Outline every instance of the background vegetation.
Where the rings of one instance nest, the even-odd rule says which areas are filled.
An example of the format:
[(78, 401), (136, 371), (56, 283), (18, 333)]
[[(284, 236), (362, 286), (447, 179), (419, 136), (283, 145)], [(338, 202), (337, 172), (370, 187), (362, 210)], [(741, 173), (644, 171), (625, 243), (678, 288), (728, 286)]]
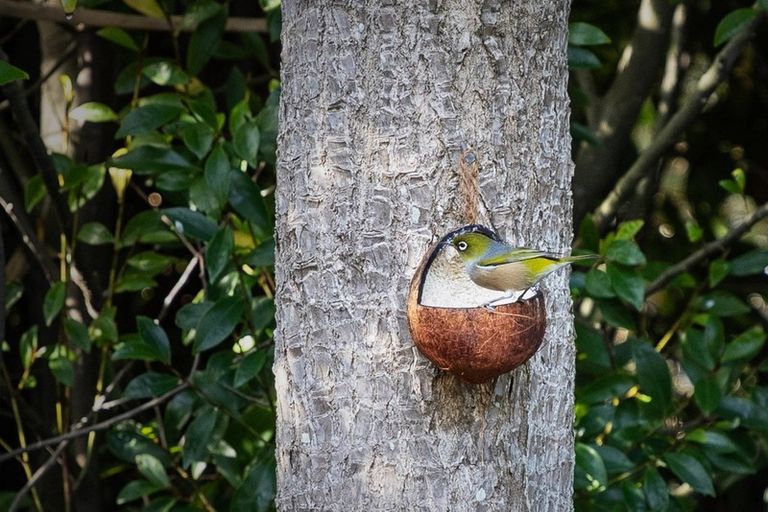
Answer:
[[(73, 21), (59, 16), (54, 34), (66, 42), (52, 51), (50, 28), (18, 17), (0, 18), (0, 82), (4, 83), (0, 120), (0, 200), (4, 209), (0, 258), (5, 270), (0, 281), (0, 340), (5, 340), (0, 361), (0, 462), (3, 478), (0, 507), (45, 510), (269, 510), (274, 496), (274, 402), (271, 373), (273, 225), (280, 22), (279, 1), (92, 1), (79, 3)], [(606, 264), (573, 272), (577, 322), (576, 507), (583, 510), (764, 510), (768, 421), (766, 268), (768, 264), (768, 206), (768, 66), (763, 2), (576, 1), (572, 10), (571, 49), (577, 248), (601, 252)], [(141, 30), (98, 25), (104, 11), (143, 16)], [(46, 109), (50, 101), (58, 106), (59, 118)], [(259, 31), (236, 29), (243, 20)]]

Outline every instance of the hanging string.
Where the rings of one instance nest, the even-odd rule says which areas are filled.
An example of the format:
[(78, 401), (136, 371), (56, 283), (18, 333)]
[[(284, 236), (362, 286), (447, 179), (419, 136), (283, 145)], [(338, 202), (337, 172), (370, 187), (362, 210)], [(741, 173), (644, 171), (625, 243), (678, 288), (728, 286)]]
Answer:
[(467, 223), (472, 224), (477, 223), (480, 198), (478, 181), (479, 171), (479, 163), (474, 153), (471, 148), (467, 148), (461, 153), (459, 164), (459, 196), (463, 204), (461, 206), (464, 219)]

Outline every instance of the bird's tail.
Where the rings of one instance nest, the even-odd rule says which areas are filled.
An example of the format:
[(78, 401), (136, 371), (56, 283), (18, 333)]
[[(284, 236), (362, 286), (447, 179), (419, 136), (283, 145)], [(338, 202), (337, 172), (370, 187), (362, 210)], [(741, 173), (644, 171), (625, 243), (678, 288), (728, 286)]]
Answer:
[(582, 255), (576, 255), (568, 256), (561, 258), (562, 262), (570, 263), (574, 262), (594, 259), (598, 259), (601, 257), (597, 254), (584, 254)]

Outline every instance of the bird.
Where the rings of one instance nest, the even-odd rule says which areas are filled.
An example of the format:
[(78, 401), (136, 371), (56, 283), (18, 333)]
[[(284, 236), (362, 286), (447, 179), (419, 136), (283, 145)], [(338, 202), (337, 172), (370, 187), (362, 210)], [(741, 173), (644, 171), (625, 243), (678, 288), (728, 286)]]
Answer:
[(573, 262), (596, 258), (594, 254), (571, 256), (562, 256), (554, 253), (523, 247), (513, 247), (504, 241), (494, 232), (484, 226), (476, 225), (470, 225), (458, 230), (446, 241), (456, 249), (464, 265), (464, 269), (472, 281), (480, 287), (503, 292), (502, 296), (482, 305), (489, 309), (493, 309), (493, 304), (509, 299), (513, 302), (532, 297), (531, 291), (535, 293), (537, 284), (547, 275)]

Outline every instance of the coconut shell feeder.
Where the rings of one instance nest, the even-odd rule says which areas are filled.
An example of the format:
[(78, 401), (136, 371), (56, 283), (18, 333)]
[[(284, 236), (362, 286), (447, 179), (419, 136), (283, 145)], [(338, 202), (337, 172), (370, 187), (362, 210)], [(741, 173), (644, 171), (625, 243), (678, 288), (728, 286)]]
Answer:
[[(473, 384), (486, 382), (523, 364), (537, 351), (543, 341), (546, 325), (546, 308), (542, 292), (537, 292), (532, 298), (509, 303), (497, 303), (492, 310), (482, 306), (499, 297), (499, 292), (479, 287), (467, 276), (462, 261), (449, 242), (457, 230), (446, 235), (424, 255), (410, 283), (407, 306), (407, 318), (412, 339), (422, 354), (439, 368)], [(467, 173), (466, 152), (461, 161), (465, 179), (461, 186), (466, 204), (466, 217), (473, 222), (476, 215), (476, 163)], [(487, 228), (473, 224), (460, 230), (474, 229), (487, 232)]]

